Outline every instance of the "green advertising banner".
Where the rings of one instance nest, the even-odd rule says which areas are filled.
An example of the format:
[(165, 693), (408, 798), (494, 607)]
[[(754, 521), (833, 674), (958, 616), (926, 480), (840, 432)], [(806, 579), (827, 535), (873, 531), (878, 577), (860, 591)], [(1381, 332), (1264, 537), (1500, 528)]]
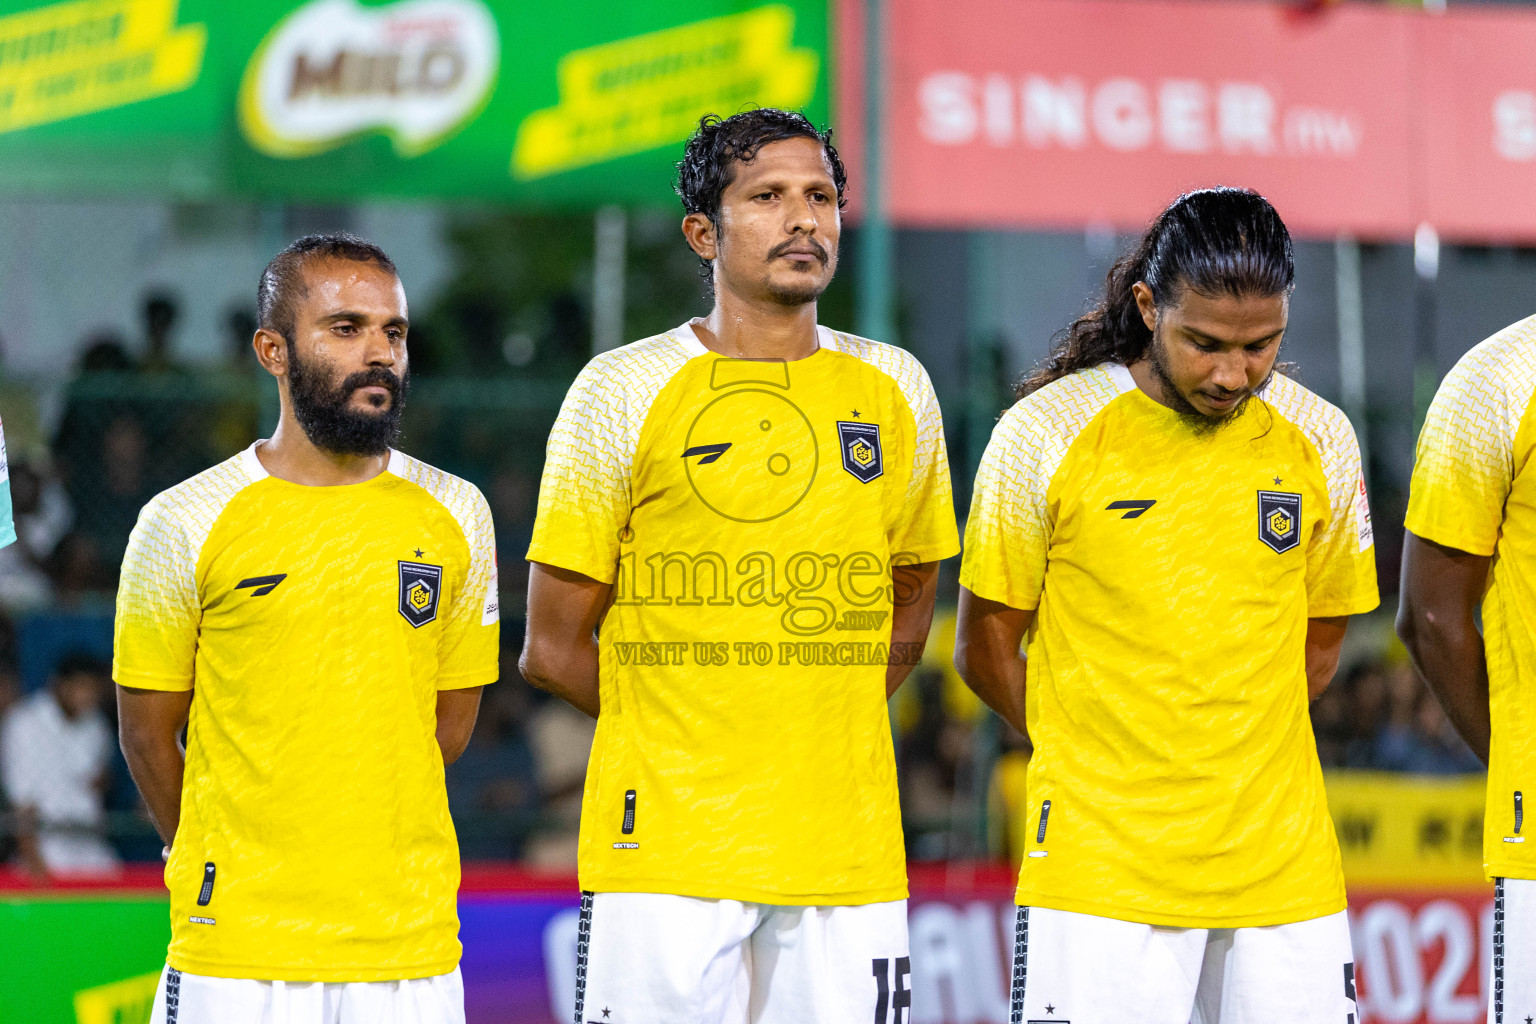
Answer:
[(39, 1024), (147, 1024), (170, 933), (166, 899), (159, 897), (102, 896), (94, 898), (0, 899), (0, 1020)]
[(250, 196), (324, 201), (380, 196), (500, 199), (556, 205), (665, 202), (678, 146), (704, 112), (730, 113), (756, 104), (802, 109), (819, 122), (828, 117), (827, 0), (645, 0), (536, 4), (513, 0), (271, 0), (236, 4), (211, 0), (76, 0), (43, 4), (0, 0), (0, 191), (15, 193), (144, 193), (193, 199)]

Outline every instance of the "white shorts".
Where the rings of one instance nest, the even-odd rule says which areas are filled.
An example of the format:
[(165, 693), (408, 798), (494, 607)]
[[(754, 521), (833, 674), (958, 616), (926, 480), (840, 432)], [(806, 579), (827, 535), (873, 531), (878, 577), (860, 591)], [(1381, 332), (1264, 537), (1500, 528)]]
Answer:
[(784, 906), (644, 893), (583, 893), (579, 927), (575, 1021), (588, 1024), (907, 1024), (911, 999), (906, 900), (851, 906)]
[(460, 970), (428, 978), (382, 982), (308, 983), (221, 978), (184, 973), (167, 966), (162, 972), (149, 1024), (465, 1024), (463, 984)]
[(1519, 1024), (1529, 1016), (1536, 1017), (1536, 879), (1497, 878), (1495, 882), (1493, 949), (1488, 1024)]
[(1019, 907), (1017, 919), (1011, 990), (1011, 1024), (1326, 1024), (1360, 1024), (1355, 994), (1353, 957), (1347, 913), (1276, 926), (1202, 929), (1161, 927), (1038, 907)]

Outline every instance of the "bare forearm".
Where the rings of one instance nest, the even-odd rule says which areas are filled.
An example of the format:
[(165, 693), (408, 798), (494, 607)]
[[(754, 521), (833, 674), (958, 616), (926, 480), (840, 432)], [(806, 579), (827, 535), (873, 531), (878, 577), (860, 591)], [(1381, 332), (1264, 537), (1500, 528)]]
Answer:
[(962, 586), (957, 613), (955, 664), (962, 677), (983, 702), (1013, 727), (1028, 741), (1025, 700), (1026, 688), (1026, 660), (1020, 646), (1034, 619), (1034, 611), (1010, 607), (1003, 603), (979, 597)]
[(1439, 700), (1449, 719), (1473, 752), (1487, 764), (1491, 734), (1488, 676), (1483, 639), (1474, 621), (1486, 588), (1492, 558), (1439, 544), (1407, 532), (1404, 541), (1397, 630), (1414, 665)]
[(445, 766), (453, 764), (463, 753), (472, 737), (480, 705), (483, 687), (468, 688), (439, 691), (437, 697), (435, 735)]
[(1420, 615), (1417, 622), (1404, 632), (1403, 638), (1413, 664), (1439, 700), (1452, 723), (1473, 752), (1486, 764), (1488, 760), (1491, 731), (1488, 676), (1483, 638), (1471, 621), (1448, 621)]
[(931, 627), (936, 595), (937, 562), (893, 567), (893, 601), (891, 642), (886, 680), (887, 697), (892, 696), (920, 661)]
[(1000, 658), (984, 658), (978, 661), (973, 653), (966, 663), (964, 677), (966, 682), (982, 701), (1028, 740), (1025, 707), (1026, 668), (1024, 657), (1016, 652)]
[(146, 804), (152, 821), (165, 844), (172, 845), (179, 826), (180, 805), (184, 772), (184, 757), (175, 736), (153, 740), (144, 737), (124, 738), (123, 749), (131, 774)]
[(1309, 701), (1316, 701), (1326, 690), (1336, 673), (1348, 622), (1348, 617), (1309, 618), (1305, 646), (1305, 667), (1307, 678)]
[(597, 646), (595, 640), (567, 646), (553, 652), (543, 645), (536, 649), (531, 645), (526, 647), (520, 660), (520, 668), (525, 679), (531, 684), (564, 700), (595, 719), (600, 712), (600, 696)]

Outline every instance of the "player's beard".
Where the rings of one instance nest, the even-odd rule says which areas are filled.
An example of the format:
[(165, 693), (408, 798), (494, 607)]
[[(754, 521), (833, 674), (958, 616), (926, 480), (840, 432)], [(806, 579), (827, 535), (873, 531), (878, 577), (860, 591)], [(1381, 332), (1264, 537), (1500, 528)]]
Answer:
[[(373, 456), (383, 455), (398, 438), (405, 399), (409, 386), (409, 375), (398, 375), (380, 366), (348, 375), (333, 387), (335, 375), (328, 364), (319, 360), (307, 362), (300, 358), (290, 341), (288, 376), (289, 392), (296, 418), (308, 438), (316, 447), (336, 455)], [(353, 408), (350, 403), (356, 388), (381, 385), (391, 393), (387, 408), (370, 411)]]
[(1184, 423), (1198, 435), (1208, 435), (1216, 432), (1239, 417), (1253, 395), (1252, 389), (1230, 410), (1222, 415), (1213, 417), (1199, 411), (1180, 391), (1172, 378), (1162, 340), (1155, 333), (1148, 347), (1148, 359), (1153, 376), (1157, 378), (1168, 402)]
[[(788, 285), (775, 282), (770, 278), (767, 283), (767, 298), (777, 305), (791, 307), (799, 306), (816, 301), (829, 285), (831, 281), (831, 274), (824, 279), (814, 278), (807, 274), (803, 278)], [(785, 251), (800, 244), (800, 239), (791, 239), (770, 250), (767, 260), (770, 264)], [(810, 245), (816, 249), (820, 265), (825, 269), (833, 258), (822, 244), (814, 239), (809, 239)]]

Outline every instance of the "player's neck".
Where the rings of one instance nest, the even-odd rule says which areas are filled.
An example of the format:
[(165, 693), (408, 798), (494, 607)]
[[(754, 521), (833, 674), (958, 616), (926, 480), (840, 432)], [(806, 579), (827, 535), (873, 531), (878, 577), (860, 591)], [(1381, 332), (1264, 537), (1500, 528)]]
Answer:
[(713, 351), (732, 358), (799, 360), (814, 354), (819, 347), (816, 328), (816, 305), (814, 301), (795, 306), (787, 306), (770, 302), (757, 302), (720, 290), (714, 307), (704, 319), (692, 321), (693, 329), (703, 345)]
[(314, 445), (293, 416), (291, 410), (285, 407), (272, 438), (258, 445), (255, 455), (271, 476), (305, 486), (337, 486), (367, 482), (387, 469), (389, 454), (374, 456), (342, 455), (323, 450)]
[(1150, 359), (1144, 357), (1128, 364), (1127, 368), (1132, 378), (1142, 392), (1159, 404), (1177, 411), (1178, 407), (1169, 397), (1163, 384), (1153, 369)]

